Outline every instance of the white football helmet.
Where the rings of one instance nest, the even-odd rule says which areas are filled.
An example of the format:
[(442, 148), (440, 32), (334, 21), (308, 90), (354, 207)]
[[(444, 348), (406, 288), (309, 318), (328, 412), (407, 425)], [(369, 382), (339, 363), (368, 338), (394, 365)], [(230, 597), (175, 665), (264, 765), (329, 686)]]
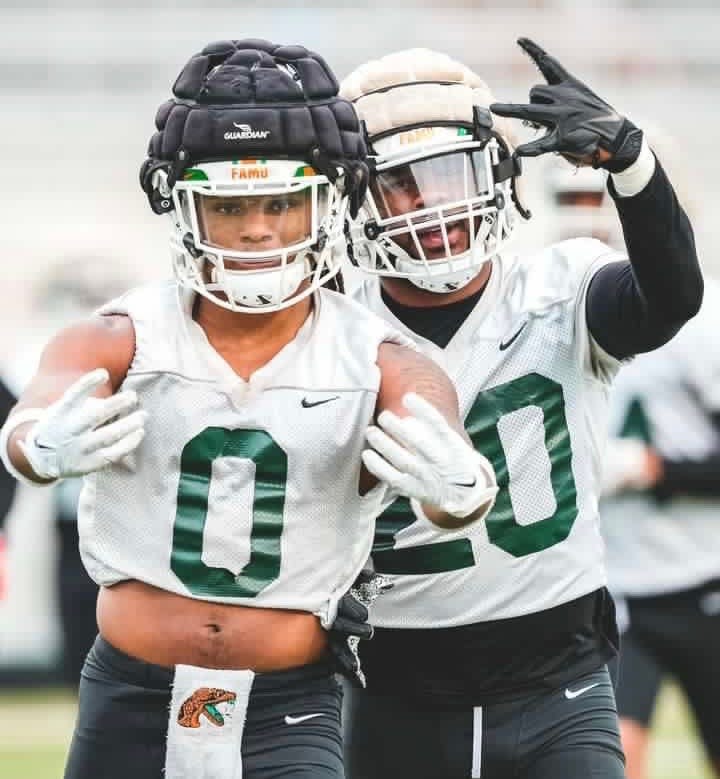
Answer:
[(352, 101), (366, 125), (372, 166), (369, 192), (361, 212), (351, 226), (349, 247), (352, 260), (367, 273), (406, 278), (419, 287), (439, 294), (454, 291), (468, 284), (511, 238), (519, 215), (529, 216), (518, 202), (515, 181), (520, 172), (504, 119), (492, 116), (489, 107), (494, 100), (486, 84), (472, 71), (444, 55), (421, 48), (396, 53), (358, 68), (341, 86), (341, 94)]
[(179, 283), (229, 310), (256, 313), (275, 311), (288, 307), (309, 295), (338, 272), (345, 252), (344, 227), (347, 199), (342, 192), (341, 178), (335, 185), (303, 161), (255, 158), (194, 164), (184, 172), (183, 177), (170, 188), (164, 170), (156, 170), (154, 186), (173, 202), (171, 246), (174, 272)]

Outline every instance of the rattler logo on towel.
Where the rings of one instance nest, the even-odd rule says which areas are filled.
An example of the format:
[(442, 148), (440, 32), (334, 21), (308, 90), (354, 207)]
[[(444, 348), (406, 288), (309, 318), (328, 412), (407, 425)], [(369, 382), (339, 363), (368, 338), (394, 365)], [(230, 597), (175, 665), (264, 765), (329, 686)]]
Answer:
[(204, 716), (213, 726), (222, 727), (225, 723), (225, 716), (216, 706), (224, 703), (233, 706), (236, 699), (236, 693), (217, 688), (202, 687), (194, 691), (181, 705), (178, 714), (178, 722), (181, 726), (189, 728), (199, 728), (201, 724), (201, 716)]

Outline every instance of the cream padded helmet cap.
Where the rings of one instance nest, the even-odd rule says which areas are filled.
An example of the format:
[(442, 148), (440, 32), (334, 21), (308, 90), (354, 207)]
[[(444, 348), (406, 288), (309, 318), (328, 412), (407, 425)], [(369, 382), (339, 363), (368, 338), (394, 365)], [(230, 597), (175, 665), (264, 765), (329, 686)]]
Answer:
[[(415, 48), (392, 53), (361, 65), (342, 82), (340, 90), (341, 96), (354, 102), (358, 115), (365, 121), (370, 137), (399, 128), (430, 122), (473, 122), (473, 105), (489, 108), (495, 99), (487, 84), (473, 71), (445, 54), (424, 48)], [(493, 116), (494, 127), (507, 142), (511, 142), (505, 118)]]

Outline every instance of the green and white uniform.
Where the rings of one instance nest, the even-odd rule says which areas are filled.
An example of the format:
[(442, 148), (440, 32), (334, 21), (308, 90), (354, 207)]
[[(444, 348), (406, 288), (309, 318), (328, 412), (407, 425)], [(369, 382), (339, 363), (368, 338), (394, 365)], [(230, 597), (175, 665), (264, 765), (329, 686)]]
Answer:
[(315, 309), (292, 342), (244, 382), (210, 345), (203, 331), (191, 317), (192, 294), (179, 290), (174, 282), (139, 287), (101, 311), (129, 315), (136, 331), (136, 354), (121, 388), (135, 390), (148, 416), (145, 439), (128, 460), (86, 477), (79, 510), (80, 549), (89, 574), (102, 586), (131, 578), (191, 598), (250, 606), (303, 610), (319, 615), (325, 624), (333, 619), (337, 599), (348, 589), (370, 552), (375, 518), (384, 506), (385, 487), (379, 485), (361, 498), (358, 487), (365, 428), (373, 419), (380, 376), (376, 362), (378, 347), (385, 340), (404, 341), (386, 323), (341, 295), (322, 289), (315, 295)]
[(365, 280), (355, 298), (410, 338), (445, 369), (457, 386), (464, 423), (478, 451), (488, 457), (495, 467), (500, 490), (494, 507), (486, 521), (455, 532), (443, 531), (413, 514), (407, 502), (399, 499), (379, 518), (372, 559), (377, 570), (391, 575), (394, 587), (378, 598), (371, 608), (371, 623), (386, 628), (445, 628), (536, 613), (567, 602), (604, 587), (603, 545), (599, 529), (597, 480), (605, 435), (608, 385), (620, 365), (592, 341), (585, 320), (585, 297), (589, 281), (603, 264), (623, 259), (599, 241), (578, 239), (557, 244), (527, 258), (494, 258), (491, 278), (479, 302), (443, 350), (409, 330), (386, 308), (377, 280)]

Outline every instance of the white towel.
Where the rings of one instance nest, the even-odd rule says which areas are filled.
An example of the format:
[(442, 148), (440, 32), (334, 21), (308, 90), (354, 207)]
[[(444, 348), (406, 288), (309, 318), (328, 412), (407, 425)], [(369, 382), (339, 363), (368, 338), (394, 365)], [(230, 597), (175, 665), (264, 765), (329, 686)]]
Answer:
[(218, 670), (177, 664), (175, 668), (168, 732), (165, 772), (165, 779), (242, 779), (241, 747), (247, 708), (255, 674), (248, 670)]

